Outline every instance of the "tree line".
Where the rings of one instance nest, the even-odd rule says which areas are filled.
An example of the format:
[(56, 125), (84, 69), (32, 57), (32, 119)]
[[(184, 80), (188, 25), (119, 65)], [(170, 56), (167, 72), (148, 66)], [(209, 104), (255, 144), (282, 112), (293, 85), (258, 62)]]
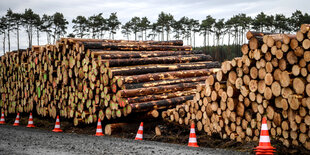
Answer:
[[(116, 32), (120, 30), (124, 37), (129, 40), (131, 35), (137, 40), (158, 40), (183, 39), (186, 43), (195, 47), (197, 35), (203, 36), (203, 47), (210, 47), (210, 41), (212, 38), (213, 46), (226, 45), (241, 45), (245, 40), (244, 33), (249, 30), (260, 31), (265, 31), (277, 33), (291, 33), (297, 31), (302, 23), (310, 23), (310, 17), (308, 13), (297, 10), (288, 17), (282, 14), (268, 15), (262, 12), (253, 17), (247, 15), (243, 13), (235, 15), (228, 19), (216, 19), (210, 15), (207, 16), (201, 21), (184, 16), (179, 19), (175, 19), (170, 13), (161, 12), (156, 21), (152, 22), (146, 17), (133, 17), (127, 22), (122, 24), (118, 18), (117, 13), (112, 13), (106, 18), (100, 13), (87, 17), (80, 15), (72, 20), (72, 33), (67, 33), (69, 23), (62, 13), (57, 12), (52, 15), (43, 14), (42, 17), (31, 9), (27, 9), (22, 13), (18, 13), (14, 12), (9, 8), (5, 14), (0, 19), (0, 33), (3, 39), (3, 51), (5, 51), (7, 45), (8, 51), (11, 51), (11, 35), (16, 35), (17, 48), (20, 49), (20, 32), (25, 30), (28, 40), (28, 46), (31, 47), (35, 36), (38, 46), (40, 43), (40, 34), (46, 33), (46, 41), (49, 45), (61, 37), (98, 38), (96, 39), (108, 38), (113, 39)], [(227, 38), (224, 43), (225, 36)]]

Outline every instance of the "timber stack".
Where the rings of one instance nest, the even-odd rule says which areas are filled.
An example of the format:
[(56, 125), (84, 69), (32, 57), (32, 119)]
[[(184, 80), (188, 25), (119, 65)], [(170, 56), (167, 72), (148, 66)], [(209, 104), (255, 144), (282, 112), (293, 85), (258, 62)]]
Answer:
[(123, 117), (135, 112), (146, 112), (150, 111), (153, 116), (158, 116), (158, 109), (163, 109), (175, 106), (193, 98), (197, 84), (201, 84), (220, 67), (220, 63), (212, 61), (212, 57), (201, 52), (193, 52), (191, 46), (183, 46), (183, 42), (178, 40), (174, 41), (136, 41), (62, 38), (54, 45), (34, 46), (30, 49), (20, 51), (10, 52), (1, 57), (0, 70), (0, 76), (1, 98), (0, 107), (5, 113), (30, 112), (36, 111), (40, 116), (47, 116), (55, 118), (58, 113), (61, 117), (72, 119), (75, 125), (82, 123), (91, 123), (96, 122), (99, 117), (102, 120), (108, 120)]
[(222, 63), (221, 70), (215, 74), (207, 78), (204, 85), (198, 85), (194, 99), (176, 107), (163, 112), (162, 117), (166, 120), (189, 126), (189, 121), (195, 121), (199, 131), (203, 130), (209, 135), (218, 134), (224, 139), (229, 139), (239, 141), (258, 141), (261, 127), (261, 123), (262, 117), (266, 117), (268, 126), (272, 139), (279, 140), (287, 147), (294, 146), (303, 146), (310, 151), (310, 48), (310, 25), (305, 23), (295, 35), (287, 34), (276, 34), (260, 32), (248, 32), (246, 35), (248, 40), (248, 44), (244, 44), (241, 49), (243, 55), (230, 61), (226, 61)]

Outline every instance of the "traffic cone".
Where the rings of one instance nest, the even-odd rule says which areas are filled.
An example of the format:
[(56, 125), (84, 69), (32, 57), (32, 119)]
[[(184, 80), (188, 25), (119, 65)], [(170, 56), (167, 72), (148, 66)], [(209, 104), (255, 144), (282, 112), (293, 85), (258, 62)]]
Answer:
[(4, 112), (2, 112), (0, 122), (0, 124), (5, 124), (5, 119)]
[(19, 126), (19, 124), (20, 116), (18, 112), (17, 115), (17, 116), (15, 121), (13, 125), (14, 126)]
[(141, 122), (141, 123), (138, 130), (137, 134), (135, 138), (135, 140), (143, 140), (143, 122)]
[(101, 121), (99, 117), (98, 120), (96, 132), (95, 136), (104, 136), (102, 129)]
[(273, 155), (275, 151), (276, 148), (272, 147), (270, 141), (269, 133), (268, 130), (267, 121), (265, 117), (263, 117), (262, 122), (261, 131), (260, 135), (259, 146), (258, 146), (253, 150), (255, 151), (257, 155), (262, 155), (264, 154), (269, 155)]
[(26, 127), (30, 128), (35, 127), (33, 121), (32, 113), (30, 113), (29, 120), (28, 121), (28, 125)]
[(192, 122), (191, 126), (189, 139), (188, 146), (193, 147), (199, 147), (197, 143), (197, 141), (195, 131), (195, 124), (193, 123)]
[(60, 128), (60, 122), (58, 114), (57, 117), (55, 125), (54, 130), (51, 131), (55, 132), (63, 132)]

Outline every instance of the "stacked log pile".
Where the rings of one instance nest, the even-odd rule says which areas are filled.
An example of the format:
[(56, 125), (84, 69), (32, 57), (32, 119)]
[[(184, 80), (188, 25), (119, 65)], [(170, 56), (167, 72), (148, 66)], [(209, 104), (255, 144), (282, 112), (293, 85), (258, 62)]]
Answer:
[[(200, 52), (193, 52), (191, 46), (183, 46), (183, 41), (142, 41), (106, 40), (90, 39), (62, 38), (55, 45), (35, 46), (25, 51), (10, 52), (1, 57), (0, 83), (1, 91), (1, 97), (0, 107), (6, 114), (11, 113), (36, 111), (39, 115), (44, 116), (55, 117), (59, 114), (62, 117), (73, 119), (75, 125), (82, 123), (93, 123), (99, 118), (102, 120), (123, 117), (133, 112), (144, 112), (171, 107), (184, 102), (193, 98), (197, 84), (204, 83), (208, 76), (216, 71), (221, 65), (217, 62), (213, 62), (211, 57)], [(156, 111), (151, 112), (156, 116)]]
[(272, 138), (281, 141), (286, 146), (303, 146), (309, 150), (310, 148), (310, 89), (310, 29), (310, 25), (304, 23), (296, 35), (250, 32), (247, 33), (248, 44), (243, 44), (242, 49), (243, 57), (235, 58), (231, 61), (226, 61), (222, 63), (221, 70), (206, 79), (205, 84), (197, 87), (198, 91), (193, 100), (184, 103), (162, 113), (162, 117), (167, 120), (187, 125), (192, 120), (196, 122), (199, 131), (204, 130), (208, 135), (219, 134), (224, 140), (226, 138), (238, 141), (258, 141), (261, 127), (261, 123), (262, 117), (266, 117), (269, 130)]
[[(30, 89), (34, 89), (28, 84), (31, 79), (29, 71), (30, 67), (27, 63), (27, 57), (28, 53), (25, 49), (20, 51), (15, 51), (9, 52), (5, 55), (1, 57), (1, 62), (0, 67), (1, 73), (0, 78), (1, 78), (0, 82), (1, 88), (1, 97), (0, 106), (7, 109), (6, 114), (9, 112), (11, 113), (17, 111), (22, 111), (28, 112), (32, 109), (33, 105), (31, 101), (28, 97), (29, 92), (30, 94)], [(17, 93), (19, 92), (25, 92), (23, 93)]]

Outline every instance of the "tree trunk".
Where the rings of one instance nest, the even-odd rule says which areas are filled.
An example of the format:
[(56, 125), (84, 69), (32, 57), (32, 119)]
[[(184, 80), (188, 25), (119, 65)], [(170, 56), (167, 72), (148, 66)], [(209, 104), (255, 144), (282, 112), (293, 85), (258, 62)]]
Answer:
[(95, 31), (93, 27), (92, 34), (92, 38), (95, 39), (95, 34), (96, 36)]
[(160, 41), (160, 33), (157, 34), (158, 38), (158, 41)]
[(46, 32), (46, 37), (47, 41), (46, 39), (48, 45), (49, 44), (50, 44), (49, 34), (50, 33)]
[(144, 37), (145, 35), (145, 40), (147, 40), (146, 30), (147, 31), (146, 29), (144, 32), (145, 33)]
[(135, 37), (135, 40), (137, 40), (137, 32), (134, 33)]
[(164, 27), (162, 27), (162, 41), (164, 41)]
[(19, 26), (17, 24), (17, 49), (19, 50), (20, 49), (19, 38)]
[(195, 49), (196, 46), (195, 45), (196, 40), (195, 37), (195, 31), (193, 35), (194, 36), (193, 40), (194, 38), (194, 44), (193, 44)]
[[(29, 48), (33, 47), (32, 46), (32, 28), (29, 33), (28, 31), (29, 35), (28, 33), (29, 37), (28, 35), (29, 39)], [(55, 42), (55, 41), (54, 40), (54, 42)]]
[(209, 42), (209, 38), (210, 32), (208, 32), (207, 39), (208, 45), (208, 49), (210, 47)]
[(190, 45), (192, 45), (192, 39), (191, 30), (189, 30), (189, 36), (188, 34), (190, 41)]
[(206, 33), (204, 33), (204, 43), (205, 53), (206, 51)]
[(5, 45), (6, 47), (6, 41), (5, 43), (6, 39), (6, 35), (4, 31), (3, 36), (3, 55), (4, 55), (6, 50)]
[(8, 39), (7, 37), (8, 41), (8, 51), (11, 51), (10, 46), (10, 31), (8, 31), (7, 35)]
[(230, 46), (230, 30), (228, 33), (228, 46)]
[(39, 30), (37, 28), (37, 45), (40, 45), (39, 36), (40, 38), (39, 34)]
[(54, 28), (54, 35), (52, 35), (53, 37), (53, 44), (55, 44), (56, 40), (56, 34), (57, 36), (56, 32), (56, 28)]

